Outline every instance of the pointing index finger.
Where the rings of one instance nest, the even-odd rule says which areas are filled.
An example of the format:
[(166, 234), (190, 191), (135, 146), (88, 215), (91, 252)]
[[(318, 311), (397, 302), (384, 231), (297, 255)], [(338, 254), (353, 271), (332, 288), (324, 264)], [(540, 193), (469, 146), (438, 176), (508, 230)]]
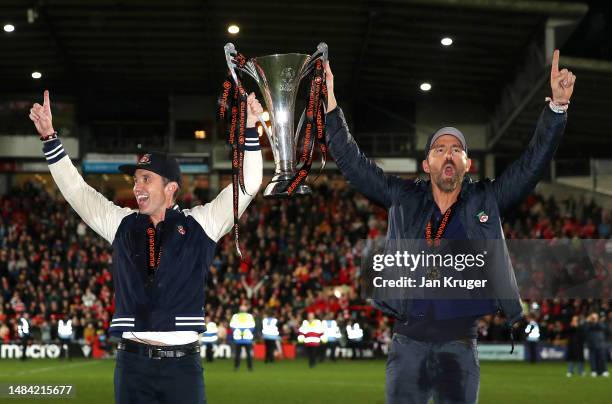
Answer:
[(49, 91), (45, 89), (43, 97), (44, 99), (43, 105), (45, 106), (49, 106), (50, 104), (49, 95)]
[(560, 50), (556, 49), (553, 54), (551, 72), (551, 74), (558, 74), (559, 72), (559, 51)]

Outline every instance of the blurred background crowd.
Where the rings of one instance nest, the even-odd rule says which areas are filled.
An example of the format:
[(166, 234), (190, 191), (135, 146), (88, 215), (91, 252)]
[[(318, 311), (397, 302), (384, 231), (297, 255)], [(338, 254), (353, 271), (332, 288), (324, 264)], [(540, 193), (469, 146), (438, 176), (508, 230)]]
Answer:
[[(386, 235), (386, 213), (343, 184), (323, 177), (310, 197), (281, 201), (263, 199), (260, 194), (242, 218), (241, 239), (245, 260), (240, 262), (235, 253), (232, 240), (227, 236), (221, 241), (207, 280), (207, 297), (205, 309), (208, 319), (218, 325), (220, 342), (228, 341), (230, 316), (245, 304), (257, 320), (267, 315), (278, 318), (283, 341), (296, 341), (300, 325), (310, 311), (321, 319), (335, 319), (343, 330), (346, 324), (358, 322), (364, 331), (364, 344), (383, 354), (392, 334), (392, 320), (371, 307), (361, 295), (359, 288), (361, 240)], [(109, 323), (114, 311), (112, 275), (112, 250), (110, 245), (91, 231), (59, 196), (51, 194), (38, 184), (27, 182), (0, 198), (0, 341), (6, 343), (17, 339), (17, 321), (24, 312), (29, 314), (33, 340), (44, 342), (57, 341), (58, 319), (72, 319), (74, 342), (107, 344)], [(596, 239), (600, 259), (589, 267), (598, 283), (609, 287), (612, 276), (612, 255), (611, 212), (582, 197), (558, 200), (533, 194), (503, 222), (506, 239), (539, 239), (572, 244), (581, 239)], [(540, 341), (565, 345), (572, 331), (570, 324), (575, 315), (581, 325), (591, 313), (597, 313), (608, 328), (607, 338), (611, 336), (612, 312), (608, 298), (574, 299), (525, 299), (525, 313), (532, 313), (540, 328)], [(479, 320), (478, 333), (480, 342), (507, 342), (510, 337), (501, 315), (490, 315)], [(200, 203), (207, 190), (196, 190), (182, 196), (179, 205), (184, 208)], [(519, 282), (534, 282), (533, 273), (521, 278), (521, 264), (514, 263)], [(559, 268), (560, 272), (577, 271), (581, 268)], [(602, 288), (603, 296), (609, 296), (609, 289)]]

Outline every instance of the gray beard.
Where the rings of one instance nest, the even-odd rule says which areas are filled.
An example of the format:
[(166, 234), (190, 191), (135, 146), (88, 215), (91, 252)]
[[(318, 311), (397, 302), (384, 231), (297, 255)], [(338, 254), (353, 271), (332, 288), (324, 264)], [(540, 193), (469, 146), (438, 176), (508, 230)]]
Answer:
[(442, 177), (442, 172), (435, 175), (433, 179), (439, 189), (445, 193), (450, 193), (456, 190), (460, 183), (462, 183), (464, 178), (465, 173), (460, 173), (456, 170), (454, 175), (450, 179), (444, 180)]

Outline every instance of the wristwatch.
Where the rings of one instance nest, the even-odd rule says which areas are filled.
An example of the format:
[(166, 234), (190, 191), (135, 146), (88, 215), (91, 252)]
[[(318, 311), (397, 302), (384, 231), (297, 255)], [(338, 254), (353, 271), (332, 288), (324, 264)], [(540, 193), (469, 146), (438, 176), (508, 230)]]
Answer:
[(565, 104), (558, 104), (553, 101), (551, 97), (546, 97), (545, 101), (549, 102), (549, 106), (552, 111), (556, 113), (561, 114), (567, 111), (569, 106), (569, 102)]
[(58, 132), (56, 131), (54, 131), (50, 134), (45, 136), (41, 136), (40, 139), (40, 140), (44, 142), (47, 141), (54, 139), (58, 137)]

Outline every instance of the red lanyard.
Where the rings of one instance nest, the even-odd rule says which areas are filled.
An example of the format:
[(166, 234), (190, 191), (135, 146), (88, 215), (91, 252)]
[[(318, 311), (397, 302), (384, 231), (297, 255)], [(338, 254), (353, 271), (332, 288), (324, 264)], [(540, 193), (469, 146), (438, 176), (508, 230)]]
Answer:
[(156, 232), (154, 227), (150, 226), (147, 228), (148, 242), (148, 248), (149, 252), (148, 257), (148, 268), (150, 272), (154, 271), (158, 268), (162, 253), (161, 244), (156, 258), (155, 250), (155, 246)]
[(429, 246), (431, 246), (435, 243), (436, 246), (439, 246), (442, 236), (446, 228), (451, 214), (452, 208), (448, 208), (444, 214), (441, 222), (437, 230), (435, 237), (432, 242), (432, 220), (428, 221), (425, 231), (425, 237)]

